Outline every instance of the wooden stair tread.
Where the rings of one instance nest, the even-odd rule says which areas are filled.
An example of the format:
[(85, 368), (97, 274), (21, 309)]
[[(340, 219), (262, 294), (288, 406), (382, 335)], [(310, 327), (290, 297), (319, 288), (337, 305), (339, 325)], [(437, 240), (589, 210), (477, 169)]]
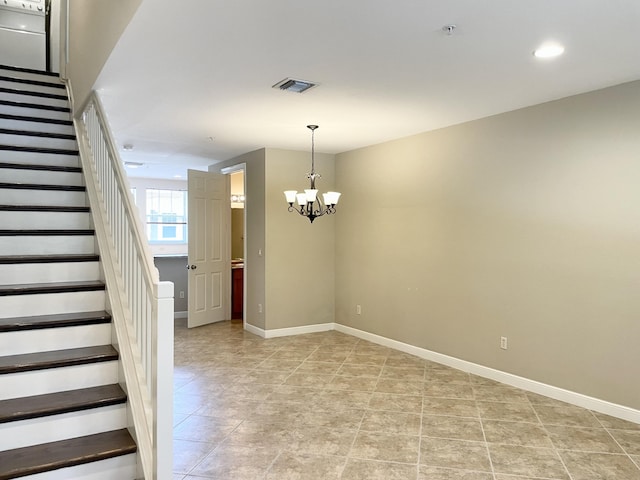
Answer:
[(12, 114), (0, 113), (0, 119), (12, 120), (19, 121), (39, 123), (43, 123), (60, 125), (67, 126), (73, 126), (73, 122), (70, 120), (57, 119), (49, 118), (36, 117), (24, 115), (16, 115)]
[(44, 153), (51, 154), (70, 155), (77, 156), (80, 152), (76, 149), (53, 148), (43, 147), (20, 146), (14, 145), (10, 145), (0, 144), (0, 150), (4, 150), (24, 152), (35, 153)]
[(42, 70), (23, 67), (19, 67), (10, 65), (0, 64), (0, 69), (4, 70), (29, 73), (53, 77), (60, 79), (60, 75), (54, 72)]
[(77, 173), (82, 173), (82, 168), (78, 167), (51, 165), (29, 164), (18, 163), (4, 162), (0, 161), (0, 168), (9, 169), (27, 170), (50, 171), (62, 172)]
[(137, 452), (137, 446), (126, 428), (92, 435), (0, 452), (0, 480), (7, 480), (19, 477), (111, 458)]
[(104, 290), (105, 286), (103, 282), (99, 281), (74, 281), (70, 282), (55, 282), (41, 283), (19, 284), (12, 284), (0, 285), (0, 296), (21, 295), (43, 294), (92, 291)]
[(112, 405), (125, 403), (128, 398), (119, 385), (113, 384), (54, 393), (4, 400), (0, 401), (0, 423), (4, 423), (80, 411)]
[(47, 255), (18, 255), (0, 256), (0, 264), (23, 264), (46, 263), (94, 262), (99, 260), (99, 255), (95, 254), (51, 254)]
[(19, 183), (8, 183), (4, 182), (0, 184), (0, 188), (15, 189), (40, 190), (67, 191), (86, 191), (86, 187), (81, 185), (61, 185), (41, 184)]
[(61, 112), (70, 113), (70, 108), (66, 107), (33, 103), (26, 102), (22, 102), (11, 100), (0, 100), (0, 105), (10, 106), (13, 107), (34, 109)]
[(0, 128), (0, 134), (13, 135), (26, 136), (39, 137), (60, 139), (69, 140), (76, 140), (75, 134), (66, 134), (51, 132), (47, 132), (28, 130), (15, 129), (5, 128)]
[(60, 350), (5, 356), (0, 357), (0, 374), (5, 374), (54, 368), (110, 361), (118, 359), (118, 352), (110, 345), (86, 347), (71, 349)]
[(6, 230), (0, 230), (0, 236), (79, 236), (94, 235), (95, 231), (92, 229), (23, 229)]
[(24, 212), (29, 211), (36, 212), (34, 211), (47, 212), (79, 212), (81, 213), (90, 212), (90, 207), (86, 206), (66, 206), (44, 205), (0, 205), (0, 211), (22, 211)]
[(31, 96), (43, 98), (47, 98), (57, 100), (69, 101), (67, 96), (52, 93), (29, 90), (16, 89), (14, 88), (0, 87), (0, 92), (4, 93), (20, 95)]
[(64, 84), (55, 82), (51, 82), (39, 80), (29, 79), (12, 76), (0, 75), (0, 81), (5, 81), (37, 86), (52, 87), (50, 88), (64, 89), (66, 88)]
[(94, 312), (85, 312), (43, 315), (22, 317), (4, 318), (0, 320), (0, 332), (28, 330), (86, 325), (108, 323), (112, 322), (110, 314), (104, 311), (96, 311)]

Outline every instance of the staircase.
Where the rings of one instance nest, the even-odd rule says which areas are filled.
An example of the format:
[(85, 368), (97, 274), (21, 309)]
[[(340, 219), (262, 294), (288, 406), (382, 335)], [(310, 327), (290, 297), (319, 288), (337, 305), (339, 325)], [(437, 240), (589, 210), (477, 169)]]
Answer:
[(137, 446), (128, 431), (127, 397), (119, 384), (119, 353), (112, 345), (111, 317), (105, 310), (105, 291), (84, 184), (65, 87), (57, 77), (46, 73), (0, 66), (0, 480), (16, 478), (39, 479), (134, 480), (137, 476)]

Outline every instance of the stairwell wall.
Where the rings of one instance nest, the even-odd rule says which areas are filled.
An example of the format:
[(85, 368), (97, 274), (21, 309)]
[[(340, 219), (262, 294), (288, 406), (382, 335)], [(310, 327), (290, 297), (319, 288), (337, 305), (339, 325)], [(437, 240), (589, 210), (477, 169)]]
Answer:
[(76, 108), (85, 102), (92, 90), (95, 82), (115, 45), (143, 0), (118, 0), (100, 1), (68, 0), (69, 18), (69, 56), (66, 74), (73, 88), (73, 94), (72, 103)]

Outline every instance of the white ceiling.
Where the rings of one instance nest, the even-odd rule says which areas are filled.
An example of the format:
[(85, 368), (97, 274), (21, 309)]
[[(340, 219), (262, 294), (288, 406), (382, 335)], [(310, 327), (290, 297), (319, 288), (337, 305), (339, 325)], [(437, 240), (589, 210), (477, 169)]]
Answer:
[[(146, 167), (136, 170), (135, 176), (183, 176), (187, 167), (205, 169), (207, 165), (263, 147), (310, 150), (310, 135), (305, 126), (311, 123), (321, 125), (316, 134), (316, 151), (337, 153), (629, 81), (640, 79), (640, 0), (324, 0), (316, 2), (305, 0), (144, 0), (96, 82), (119, 144), (133, 144), (134, 150), (122, 153), (124, 159), (144, 162)], [(287, 76), (320, 83), (318, 87), (301, 94), (283, 92), (270, 87)], [(565, 54), (553, 60), (537, 60), (531, 52), (546, 40), (564, 44)], [(447, 35), (441, 28), (449, 23), (457, 25), (453, 35)]]

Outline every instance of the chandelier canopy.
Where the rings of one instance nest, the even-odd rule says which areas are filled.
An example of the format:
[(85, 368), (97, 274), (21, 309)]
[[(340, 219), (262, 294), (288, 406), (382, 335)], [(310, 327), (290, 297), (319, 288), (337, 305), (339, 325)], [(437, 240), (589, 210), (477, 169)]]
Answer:
[[(286, 200), (289, 205), (288, 210), (291, 212), (296, 211), (301, 215), (307, 217), (312, 224), (315, 218), (328, 214), (332, 214), (336, 212), (336, 207), (341, 193), (331, 191), (322, 194), (322, 201), (315, 186), (316, 179), (321, 178), (321, 175), (315, 172), (315, 149), (314, 134), (319, 125), (307, 125), (307, 128), (311, 130), (312, 135), (311, 150), (311, 170), (307, 177), (310, 181), (310, 187), (299, 194), (296, 190), (288, 190), (284, 192)], [(297, 203), (296, 207), (293, 203)]]

